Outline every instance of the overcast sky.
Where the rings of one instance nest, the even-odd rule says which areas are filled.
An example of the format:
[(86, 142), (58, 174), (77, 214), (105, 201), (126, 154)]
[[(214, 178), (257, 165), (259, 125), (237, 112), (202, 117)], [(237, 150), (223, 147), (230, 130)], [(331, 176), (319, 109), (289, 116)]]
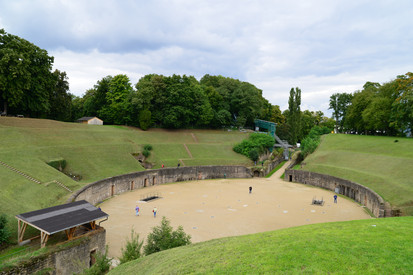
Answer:
[(54, 1), (18, 0), (0, 0), (0, 27), (7, 32), (21, 37), (48, 51), (55, 58), (54, 67), (68, 74), (71, 93), (81, 96), (99, 80), (108, 75), (127, 74), (134, 86), (142, 76), (153, 73), (166, 75), (179, 74), (194, 75), (198, 80), (205, 74), (220, 75), (250, 82), (263, 91), (263, 96), (283, 110), (287, 109), (289, 92), (292, 87), (299, 87), (302, 91), (302, 110), (320, 110), (330, 116), (328, 108), (330, 95), (337, 92), (353, 92), (360, 89), (366, 81), (384, 83), (413, 70), (413, 0), (379, 1), (348, 0), (342, 1), (294, 1), (259, 1), (226, 0), (212, 1), (191, 0), (159, 1), (141, 0), (137, 1), (81, 0)]

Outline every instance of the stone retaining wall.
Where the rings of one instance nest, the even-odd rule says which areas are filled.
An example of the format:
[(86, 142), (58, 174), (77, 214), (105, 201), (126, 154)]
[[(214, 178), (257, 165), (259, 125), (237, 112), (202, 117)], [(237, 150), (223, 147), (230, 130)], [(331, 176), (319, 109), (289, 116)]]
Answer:
[[(47, 252), (31, 258), (18, 264), (17, 266), (0, 271), (0, 275), (7, 274), (51, 274), (66, 275), (77, 274), (90, 267), (92, 257), (94, 257), (98, 253), (104, 254), (106, 246), (106, 232), (104, 228), (99, 228), (79, 237), (69, 241), (67, 246), (61, 244), (52, 252)], [(80, 244), (73, 244), (77, 239), (81, 239)]]
[(331, 176), (308, 171), (287, 169), (285, 172), (285, 176), (284, 180), (294, 182), (303, 183), (333, 191), (346, 196), (367, 207), (376, 217), (381, 217), (390, 216), (390, 213), (385, 213), (385, 203), (382, 197), (380, 196), (372, 190), (360, 184), (343, 179)]
[(149, 186), (175, 182), (210, 179), (225, 178), (251, 178), (252, 176), (250, 169), (242, 166), (194, 166), (192, 167), (168, 168), (157, 169), (131, 173), (112, 177), (95, 182), (88, 185), (74, 193), (68, 200), (67, 202), (85, 200), (95, 205), (100, 202), (113, 196), (124, 192)]

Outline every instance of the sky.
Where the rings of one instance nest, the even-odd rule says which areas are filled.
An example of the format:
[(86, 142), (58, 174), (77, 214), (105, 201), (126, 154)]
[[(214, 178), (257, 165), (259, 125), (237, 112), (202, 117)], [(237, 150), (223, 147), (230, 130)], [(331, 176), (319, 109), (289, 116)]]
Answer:
[(329, 100), (333, 93), (351, 93), (362, 88), (367, 81), (384, 83), (413, 70), (413, 0), (384, 1), (318, 0), (291, 0), (287, 1), (245, 0), (172, 0), (168, 1), (130, 0), (69, 0), (65, 1), (39, 0), (0, 0), (0, 25), (6, 32), (23, 38), (45, 50), (54, 58), (54, 69), (67, 72), (71, 94), (81, 96), (106, 75), (127, 74), (134, 86), (145, 74), (160, 74), (168, 76), (175, 74), (195, 76), (199, 80), (206, 74), (235, 78), (252, 84), (263, 91), (263, 95), (271, 104), (280, 106), (281, 110), (288, 109), (289, 92), (294, 86), (302, 90), (301, 110), (322, 111), (330, 117)]

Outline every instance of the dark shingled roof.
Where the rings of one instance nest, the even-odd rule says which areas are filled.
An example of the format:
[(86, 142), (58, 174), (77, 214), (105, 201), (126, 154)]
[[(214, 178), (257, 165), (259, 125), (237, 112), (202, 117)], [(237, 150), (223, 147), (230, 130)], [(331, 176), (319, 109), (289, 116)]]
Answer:
[(17, 218), (22, 220), (26, 223), (50, 235), (71, 228), (97, 220), (108, 217), (108, 214), (100, 210), (85, 200), (83, 200), (74, 202), (38, 210), (17, 215), (16, 216)]
[(83, 117), (81, 118), (80, 118), (76, 121), (89, 121), (91, 119), (95, 118), (100, 119), (96, 117)]

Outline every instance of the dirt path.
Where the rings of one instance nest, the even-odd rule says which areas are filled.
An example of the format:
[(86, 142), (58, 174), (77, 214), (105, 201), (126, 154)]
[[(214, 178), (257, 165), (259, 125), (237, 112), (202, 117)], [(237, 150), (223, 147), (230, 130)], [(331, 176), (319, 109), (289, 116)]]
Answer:
[[(192, 242), (200, 242), (216, 238), (249, 234), (308, 224), (371, 218), (360, 206), (346, 199), (339, 198), (338, 203), (334, 205), (332, 192), (305, 185), (286, 182), (279, 178), (283, 171), (281, 169), (270, 178), (234, 179), (227, 179), (196, 181), (148, 187), (119, 195), (101, 204), (101, 209), (110, 215), (109, 220), (102, 224), (107, 230), (106, 240), (109, 246), (109, 257), (119, 257), (126, 238), (130, 237), (131, 229), (140, 234), (140, 239), (146, 239), (147, 234), (151, 232), (152, 227), (159, 225), (162, 217), (167, 217), (174, 228), (181, 224), (186, 232), (192, 236)], [(137, 202), (142, 194), (156, 192), (161, 193), (162, 198), (147, 203)], [(315, 195), (317, 199), (324, 198), (325, 202), (324, 206), (317, 206), (311, 205), (312, 199)], [(141, 215), (136, 218), (134, 210), (137, 203), (141, 209)], [(158, 217), (154, 218), (152, 210), (155, 205), (158, 209)], [(248, 191), (249, 185), (253, 188), (251, 195)]]

